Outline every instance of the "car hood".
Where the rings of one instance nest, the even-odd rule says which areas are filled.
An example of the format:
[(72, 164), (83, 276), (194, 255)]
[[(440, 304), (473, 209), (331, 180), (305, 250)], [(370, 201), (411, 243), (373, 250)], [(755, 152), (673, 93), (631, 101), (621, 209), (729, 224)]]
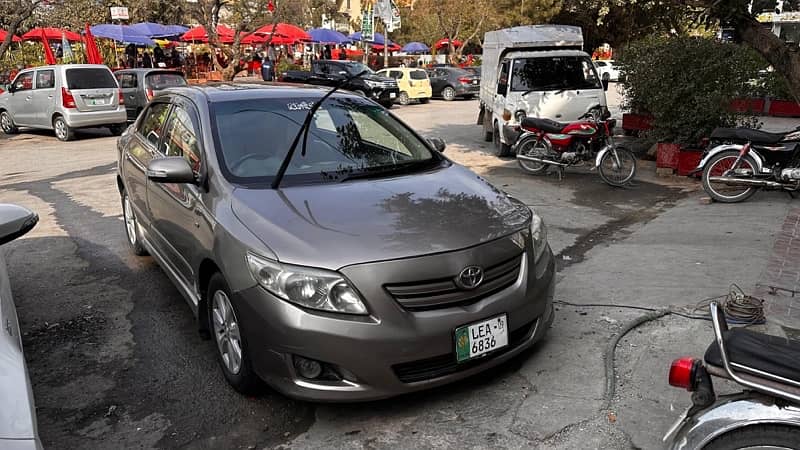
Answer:
[(278, 190), (237, 188), (233, 193), (232, 206), (234, 213), (244, 225), (268, 246), (282, 262), (336, 270), (347, 265), (416, 256), (463, 249), (513, 233), (523, 228), (530, 219), (531, 211), (519, 201), (512, 199), (466, 168), (453, 164), (444, 169), (374, 180), (353, 180), (340, 183), (289, 187)]
[(396, 81), (392, 78), (383, 76), (375, 74), (370, 74), (361, 77), (362, 79), (370, 81), (382, 82), (389, 81)]

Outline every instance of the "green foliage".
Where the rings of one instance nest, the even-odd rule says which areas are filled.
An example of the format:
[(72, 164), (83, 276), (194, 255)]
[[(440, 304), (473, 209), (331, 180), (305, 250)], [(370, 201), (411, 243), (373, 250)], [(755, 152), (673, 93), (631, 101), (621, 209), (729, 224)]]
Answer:
[(621, 60), (625, 80), (626, 106), (635, 112), (648, 112), (654, 116), (654, 128), (652, 135), (656, 140), (684, 144), (693, 144), (709, 134), (715, 127), (732, 126), (744, 119), (731, 112), (728, 107), (733, 99), (758, 95), (758, 89), (752, 81), (758, 78), (758, 71), (767, 66), (766, 62), (751, 50), (738, 45), (721, 43), (711, 39), (686, 37), (652, 37), (630, 44)]
[(287, 71), (294, 70), (303, 70), (302, 66), (292, 63), (288, 59), (284, 58), (277, 63), (275, 67), (275, 71), (277, 74), (281, 74)]

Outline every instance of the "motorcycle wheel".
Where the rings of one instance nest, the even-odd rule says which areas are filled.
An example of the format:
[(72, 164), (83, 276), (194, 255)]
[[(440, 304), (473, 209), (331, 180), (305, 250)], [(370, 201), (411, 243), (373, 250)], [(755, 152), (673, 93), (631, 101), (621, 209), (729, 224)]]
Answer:
[(613, 150), (605, 153), (602, 158), (598, 167), (599, 174), (602, 180), (608, 184), (615, 187), (622, 187), (634, 178), (636, 171), (636, 158), (632, 151), (624, 147), (618, 146), (614, 146), (619, 161), (615, 160)]
[[(517, 155), (521, 155), (526, 156), (542, 158), (547, 157), (550, 152), (550, 145), (545, 141), (535, 136), (530, 136), (519, 143), (517, 147)], [(550, 165), (548, 164), (523, 160), (518, 158), (517, 161), (521, 168), (527, 172), (536, 175), (544, 173)]]
[[(743, 201), (755, 194), (756, 190), (754, 187), (742, 186), (732, 186), (722, 183), (713, 183), (709, 181), (710, 177), (722, 176), (727, 171), (731, 169), (738, 156), (739, 152), (735, 150), (720, 152), (708, 162), (703, 171), (702, 180), (702, 184), (705, 191), (710, 197), (716, 201), (724, 203), (734, 203)], [(745, 155), (740, 162), (739, 169), (748, 169), (755, 172), (757, 166), (753, 158), (749, 155)]]
[(789, 450), (796, 449), (800, 440), (800, 428), (788, 426), (765, 424), (763, 425), (755, 425), (733, 430), (718, 437), (703, 448), (707, 450), (762, 449), (784, 449)]

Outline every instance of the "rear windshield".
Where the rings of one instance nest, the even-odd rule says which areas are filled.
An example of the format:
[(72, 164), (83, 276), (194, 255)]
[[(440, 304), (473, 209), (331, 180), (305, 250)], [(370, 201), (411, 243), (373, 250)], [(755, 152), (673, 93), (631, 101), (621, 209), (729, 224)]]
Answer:
[(146, 85), (151, 88), (156, 89), (162, 89), (179, 86), (185, 86), (188, 84), (182, 75), (174, 73), (153, 73), (146, 76)]
[(101, 68), (75, 68), (66, 70), (66, 79), (68, 88), (73, 90), (111, 88), (117, 88), (118, 86), (116, 81), (110, 70)]
[(417, 70), (413, 71), (410, 71), (410, 78), (414, 80), (423, 80), (428, 78), (426, 72), (421, 70)]
[(601, 85), (590, 59), (584, 56), (560, 56), (556, 57), (545, 57), (521, 59), (514, 60), (511, 91), (535, 91), (589, 89), (600, 89)]

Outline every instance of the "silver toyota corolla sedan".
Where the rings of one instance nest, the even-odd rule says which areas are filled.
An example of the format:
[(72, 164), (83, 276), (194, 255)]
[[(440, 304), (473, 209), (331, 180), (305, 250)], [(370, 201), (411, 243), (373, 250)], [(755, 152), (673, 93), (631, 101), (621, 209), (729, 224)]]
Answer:
[(317, 401), (344, 401), (378, 399), (445, 384), (488, 369), (524, 351), (543, 336), (553, 319), (554, 260), (541, 219), (525, 206), (443, 155), (443, 141), (423, 138), (379, 105), (351, 93), (336, 93), (320, 103), (327, 91), (318, 88), (237, 84), (216, 84), (172, 89), (154, 99), (119, 140), (118, 181), (128, 242), (137, 255), (152, 254), (187, 300), (198, 319), (200, 333), (215, 340), (218, 358), (226, 379), (239, 391), (250, 392), (263, 381), (288, 396)]
[[(42, 448), (37, 431), (36, 412), (22, 346), (21, 334), (2, 250), (0, 248), (0, 324), (2, 328), (0, 332), (0, 449), (9, 450), (29, 450)], [(35, 226), (38, 221), (38, 215), (20, 206), (8, 204), (0, 204), (0, 246), (25, 234)]]

